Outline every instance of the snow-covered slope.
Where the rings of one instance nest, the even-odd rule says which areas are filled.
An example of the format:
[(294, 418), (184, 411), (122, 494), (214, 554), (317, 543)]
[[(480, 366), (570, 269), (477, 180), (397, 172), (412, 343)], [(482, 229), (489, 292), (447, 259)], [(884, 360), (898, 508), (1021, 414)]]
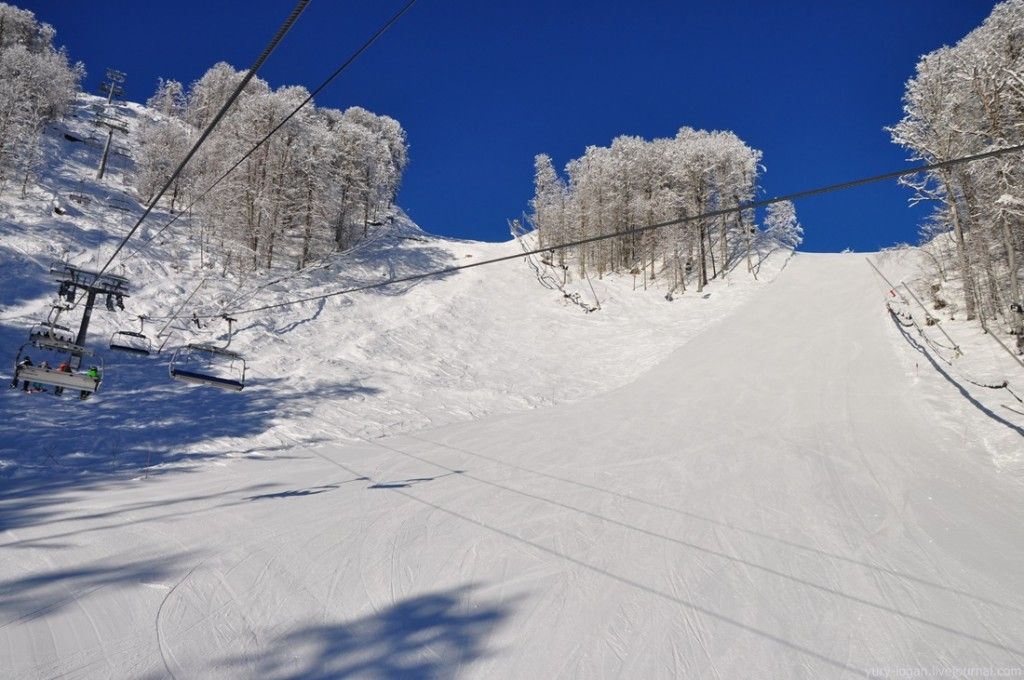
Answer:
[[(663, 290), (635, 291), (630, 278), (610, 278), (573, 290), (602, 304), (590, 315), (538, 281), (531, 267), (513, 261), (417, 283), (242, 317), (234, 344), (250, 358), (252, 383), (236, 395), (169, 381), (165, 355), (141, 360), (106, 353), (108, 376), (99, 395), (85, 402), (5, 389), (0, 397), (0, 677), (161, 678), (522, 677), (949, 677), (1022, 668), (1024, 530), (1013, 511), (1021, 504), (1020, 421), (925, 355), (884, 309), (886, 289), (861, 255), (777, 254), (768, 259), (757, 282), (743, 272), (667, 302)], [(98, 266), (140, 209), (123, 190), (118, 169), (101, 185), (89, 179), (99, 149), (63, 138), (88, 136), (84, 116), (49, 138), (53, 162), (28, 199), (0, 196), (0, 346), (12, 356), (54, 292), (45, 265), (66, 250), (77, 265)], [(394, 276), (515, 252), (519, 245), (464, 242), (428, 236), (397, 211), (391, 224), (358, 249), (299, 274), (279, 270), (248, 279), (210, 280), (195, 297), (199, 313), (251, 307)], [(94, 338), (101, 339), (137, 314), (163, 315), (184, 301), (203, 276), (181, 226), (125, 263), (136, 290), (121, 318), (98, 311)], [(915, 262), (884, 256), (878, 262), (891, 278), (913, 279)], [(194, 339), (191, 326), (180, 324), (168, 347)], [(956, 369), (980, 374), (987, 362), (976, 358)], [(966, 357), (985, 355), (976, 346), (964, 327)], [(213, 338), (224, 329), (213, 325), (194, 338)]]
[(1020, 480), (996, 469), (976, 435), (998, 425), (977, 413), (951, 428), (920, 391), (927, 388), (906, 362), (915, 353), (881, 309), (875, 277), (861, 255), (801, 255), (762, 294), (625, 386), (573, 404), (487, 418), (353, 444), (303, 447), (181, 475), (181, 468), (144, 479), (115, 477), (14, 479), (4, 503), (0, 638), (13, 677), (270, 678), (403, 677), (547, 678), (552, 677), (952, 677), (969, 669), (1011, 671), (1024, 663), (1024, 598), (1018, 573), (1024, 560), (1024, 529), (1014, 512), (1024, 492)]
[[(888, 282), (876, 277), (880, 296), (897, 315), (892, 321), (901, 328), (901, 338), (914, 352), (904, 356), (905, 365), (919, 385), (919, 397), (930, 404), (946, 428), (953, 432), (962, 432), (966, 424), (981, 414), (997, 426), (977, 430), (975, 436), (999, 467), (1018, 477), (1024, 474), (1024, 365), (1010, 353), (1015, 345), (1015, 338), (998, 322), (988, 322), (990, 332), (985, 332), (977, 321), (968, 321), (953, 303), (937, 310), (932, 300), (932, 286), (935, 281), (931, 263), (918, 248), (899, 248), (872, 255), (871, 259)], [(948, 280), (942, 295), (947, 297), (954, 283)], [(897, 287), (890, 291), (889, 282)]]
[[(0, 391), (0, 464), (8, 476), (34, 469), (141, 469), (227, 455), (255, 455), (305, 442), (368, 437), (575, 400), (625, 384), (768, 283), (785, 264), (789, 253), (777, 252), (762, 265), (758, 282), (741, 270), (698, 295), (690, 291), (667, 303), (663, 287), (635, 291), (632, 277), (613, 277), (576, 288), (592, 305), (596, 294), (602, 310), (590, 315), (538, 281), (533, 270), (519, 260), (391, 288), (240, 317), (232, 347), (243, 352), (249, 361), (249, 386), (239, 395), (171, 383), (166, 372), (170, 350), (186, 342), (223, 338), (224, 324), (216, 320), (200, 331), (186, 321), (173, 323), (164, 354), (145, 360), (103, 351), (107, 375), (99, 395), (87, 402)], [(237, 310), (516, 252), (520, 245), (469, 242), (428, 236), (399, 211), (358, 248), (300, 273), (284, 269), (247, 277), (220, 278), (219, 271), (201, 267), (184, 219), (145, 245), (170, 216), (160, 212), (148, 220), (113, 271), (128, 276), (135, 287), (126, 312), (113, 314), (97, 309), (91, 328), (91, 345), (102, 347), (117, 328), (138, 329), (135, 315), (168, 316), (208, 277), (184, 312), (215, 313)], [(26, 200), (11, 189), (1, 197), (0, 342), (11, 363), (30, 326), (45, 317), (57, 288), (46, 274), (50, 261), (66, 253), (73, 264), (98, 269), (142, 210), (125, 185), (130, 162), (118, 156), (103, 183), (93, 180), (101, 147), (88, 108), (97, 98), (84, 96), (73, 117), (47, 136), (49, 165)], [(130, 103), (121, 111), (133, 124), (151, 113)], [(145, 330), (153, 335), (163, 323), (150, 323)], [(139, 153), (129, 138), (125, 151)], [(78, 310), (69, 324), (77, 329)]]

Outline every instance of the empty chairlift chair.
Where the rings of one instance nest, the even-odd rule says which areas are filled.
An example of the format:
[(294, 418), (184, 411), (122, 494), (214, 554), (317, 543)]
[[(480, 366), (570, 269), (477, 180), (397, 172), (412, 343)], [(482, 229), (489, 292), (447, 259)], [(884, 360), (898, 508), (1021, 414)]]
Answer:
[(61, 315), (71, 308), (66, 304), (54, 304), (46, 320), (36, 324), (30, 329), (29, 342), (34, 343), (38, 341), (55, 341), (70, 344), (76, 343), (76, 334), (68, 327), (57, 323)]
[(132, 354), (138, 356), (149, 356), (152, 352), (152, 342), (144, 333), (144, 325), (147, 317), (143, 316), (139, 316), (140, 326), (140, 331), (123, 330), (119, 330), (113, 333), (109, 341), (109, 348), (114, 351), (122, 352)]
[(207, 344), (188, 344), (175, 351), (169, 366), (170, 376), (176, 380), (189, 383), (208, 386), (226, 390), (241, 391), (245, 385), (246, 362), (242, 355), (228, 349)]
[(125, 330), (119, 330), (112, 335), (109, 342), (109, 348), (114, 351), (122, 352), (140, 356), (149, 356), (152, 352), (152, 343), (146, 335), (140, 332)]
[(34, 325), (30, 331), (29, 336), (30, 344), (40, 340), (51, 340), (63, 342), (71, 344), (75, 342), (75, 333), (67, 327), (47, 321)]

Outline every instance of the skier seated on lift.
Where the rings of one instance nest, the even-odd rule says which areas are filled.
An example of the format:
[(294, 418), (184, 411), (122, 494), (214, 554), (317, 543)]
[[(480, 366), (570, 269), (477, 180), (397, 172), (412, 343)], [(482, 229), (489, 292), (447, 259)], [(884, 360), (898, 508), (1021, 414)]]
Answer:
[[(98, 387), (100, 376), (99, 370), (97, 366), (93, 365), (86, 371), (86, 375), (93, 379)], [(91, 392), (87, 390), (80, 390), (80, 399), (85, 399), (90, 396)]]
[[(33, 363), (30, 357), (26, 355), (17, 365), (17, 369), (20, 369), (33, 366)], [(29, 380), (23, 380), (23, 391), (28, 392), (29, 390)], [(18, 381), (16, 376), (12, 381), (11, 388), (16, 390)]]
[[(68, 362), (64, 361), (58, 366), (58, 371), (64, 373), (73, 373)], [(55, 395), (59, 396), (63, 394), (64, 388), (60, 386), (55, 386), (54, 391)]]

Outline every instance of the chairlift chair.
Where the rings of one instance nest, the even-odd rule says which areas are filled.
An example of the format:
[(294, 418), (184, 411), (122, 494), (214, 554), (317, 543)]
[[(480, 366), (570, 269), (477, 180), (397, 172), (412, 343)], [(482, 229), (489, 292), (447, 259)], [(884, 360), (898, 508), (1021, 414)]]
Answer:
[(109, 348), (114, 351), (124, 352), (138, 356), (149, 356), (152, 352), (152, 343), (148, 336), (144, 333), (145, 316), (140, 316), (140, 331), (123, 330), (119, 330), (113, 333), (109, 341)]
[(193, 384), (208, 386), (226, 390), (241, 391), (245, 385), (246, 361), (239, 353), (220, 347), (204, 343), (184, 345), (176, 350), (169, 364), (169, 372), (172, 379)]
[(114, 351), (123, 352), (139, 356), (149, 356), (152, 352), (152, 341), (144, 334), (136, 331), (120, 330), (112, 334), (109, 343), (109, 348)]
[(46, 320), (36, 324), (30, 329), (29, 338), (30, 343), (43, 340), (49, 340), (72, 344), (76, 342), (76, 334), (68, 327), (57, 323), (61, 315), (71, 309), (69, 305), (62, 303), (55, 303), (50, 311)]
[(31, 328), (29, 335), (29, 342), (33, 343), (38, 340), (43, 340), (47, 339), (69, 343), (74, 343), (76, 337), (74, 332), (68, 327), (47, 321), (36, 324)]
[[(23, 382), (54, 387), (57, 395), (65, 389), (77, 390), (83, 400), (97, 391), (103, 378), (103, 367), (102, 360), (96, 358), (91, 350), (73, 343), (49, 338), (40, 338), (21, 346), (15, 361), (15, 369), (12, 388)], [(43, 356), (64, 355), (90, 356), (94, 361), (98, 361), (96, 378), (84, 371), (74, 372), (58, 370), (61, 360), (55, 357), (52, 361), (44, 359), (49, 366), (43, 367), (41, 363), (24, 364), (24, 358), (30, 358), (29, 352), (34, 353), (38, 351), (50, 354)]]

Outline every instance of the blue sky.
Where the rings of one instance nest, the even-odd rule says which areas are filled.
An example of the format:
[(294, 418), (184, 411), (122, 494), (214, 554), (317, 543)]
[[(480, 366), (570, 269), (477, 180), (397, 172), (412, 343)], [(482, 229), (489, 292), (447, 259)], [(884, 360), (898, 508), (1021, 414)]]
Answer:
[[(607, 145), (615, 135), (670, 136), (681, 126), (731, 130), (765, 154), (764, 194), (776, 195), (903, 167), (905, 154), (890, 142), (883, 127), (900, 119), (903, 86), (920, 55), (962, 37), (986, 17), (995, 3), (981, 0), (863, 0), (859, 2), (608, 2), (420, 0), (416, 7), (316, 101), (319, 105), (343, 108), (354, 104), (397, 118), (408, 131), (412, 158), (398, 202), (428, 231), (465, 238), (505, 240), (506, 220), (523, 212), (532, 193), (532, 157), (546, 151), (560, 167), (591, 144)], [(253, 0), (245, 3), (181, 0), (170, 2), (42, 0), (16, 3), (57, 28), (59, 42), (88, 67), (86, 88), (94, 91), (108, 65), (128, 72), (127, 97), (145, 101), (160, 76), (189, 83), (218, 60), (246, 69), (293, 6), (291, 0)], [(914, 239), (924, 211), (907, 208), (908, 192), (892, 182), (799, 202), (796, 208), (807, 233), (804, 248), (812, 251), (867, 250)], [(260, 73), (271, 85), (300, 84), (315, 86), (402, 4), (398, 1), (350, 2), (315, 0)]]

